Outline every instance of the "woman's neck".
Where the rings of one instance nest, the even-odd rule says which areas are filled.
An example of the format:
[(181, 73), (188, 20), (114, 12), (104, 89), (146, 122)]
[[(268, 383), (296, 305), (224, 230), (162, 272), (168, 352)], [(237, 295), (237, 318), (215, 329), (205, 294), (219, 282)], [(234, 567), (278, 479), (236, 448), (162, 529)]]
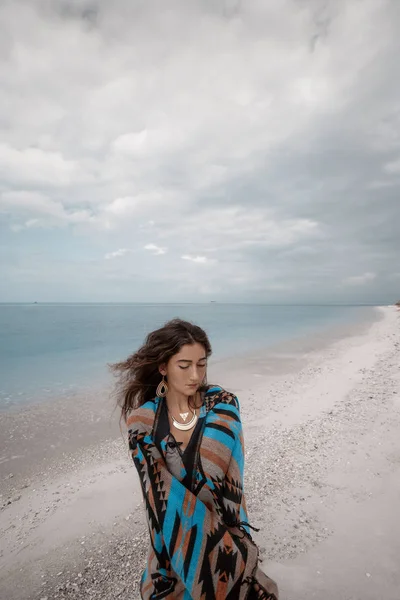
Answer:
[[(180, 413), (184, 413), (189, 411), (189, 400), (190, 396), (185, 395), (178, 392), (169, 391), (166, 399), (168, 408), (170, 411), (177, 411)], [(195, 400), (194, 404), (197, 405), (197, 392), (193, 400)]]

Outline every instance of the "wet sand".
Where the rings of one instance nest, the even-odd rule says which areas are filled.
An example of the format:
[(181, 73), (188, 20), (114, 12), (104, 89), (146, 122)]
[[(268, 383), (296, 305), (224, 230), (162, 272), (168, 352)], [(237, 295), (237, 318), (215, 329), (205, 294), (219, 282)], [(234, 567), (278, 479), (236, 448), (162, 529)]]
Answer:
[[(400, 502), (400, 313), (391, 307), (377, 310), (376, 320), (292, 342), (265, 354), (214, 363), (208, 378), (235, 392), (240, 399), (246, 446), (245, 488), (251, 523), (262, 530), (253, 535), (261, 548), (264, 570), (279, 581), (282, 599), (364, 600), (380, 598), (400, 600), (400, 524), (397, 513)], [(147, 553), (148, 537), (139, 485), (109, 392), (103, 390), (67, 403), (62, 400), (0, 415), (1, 546), (0, 567), (0, 597), (9, 600), (67, 598), (96, 598), (130, 600), (139, 598), (137, 583)]]

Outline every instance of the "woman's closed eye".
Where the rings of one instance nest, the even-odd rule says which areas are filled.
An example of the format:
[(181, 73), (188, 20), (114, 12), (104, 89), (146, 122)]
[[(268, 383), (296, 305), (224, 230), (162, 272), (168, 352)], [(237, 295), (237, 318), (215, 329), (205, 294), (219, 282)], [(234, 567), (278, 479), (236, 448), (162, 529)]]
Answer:
[[(180, 366), (179, 364), (179, 368), (184, 369), (188, 369), (190, 365), (184, 366)], [(197, 366), (200, 368), (205, 368), (206, 366), (206, 364), (202, 364)]]

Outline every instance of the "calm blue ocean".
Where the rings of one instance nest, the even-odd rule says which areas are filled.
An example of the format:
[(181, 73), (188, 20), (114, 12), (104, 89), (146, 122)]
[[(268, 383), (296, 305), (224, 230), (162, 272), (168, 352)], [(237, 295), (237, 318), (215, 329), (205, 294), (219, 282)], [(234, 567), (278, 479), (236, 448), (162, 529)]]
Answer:
[(107, 363), (123, 359), (141, 345), (147, 333), (174, 317), (179, 317), (193, 321), (203, 327), (209, 335), (213, 348), (213, 356), (218, 359), (265, 348), (283, 340), (305, 335), (340, 322), (352, 322), (367, 317), (372, 308), (340, 306), (279, 306), (211, 303), (207, 304), (119, 304), (0, 304), (0, 410), (12, 405), (46, 399), (60, 395), (71, 396), (91, 387), (98, 387), (111, 380), (107, 368)]

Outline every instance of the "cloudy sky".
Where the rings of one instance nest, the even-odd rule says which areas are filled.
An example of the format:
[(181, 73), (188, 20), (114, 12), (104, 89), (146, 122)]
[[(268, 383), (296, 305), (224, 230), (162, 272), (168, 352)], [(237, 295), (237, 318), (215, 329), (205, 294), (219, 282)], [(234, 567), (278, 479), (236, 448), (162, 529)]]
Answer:
[(231, 301), (390, 302), (400, 297), (400, 37), (400, 2), (396, 0), (167, 0), (1, 0), (0, 11), (0, 301)]

